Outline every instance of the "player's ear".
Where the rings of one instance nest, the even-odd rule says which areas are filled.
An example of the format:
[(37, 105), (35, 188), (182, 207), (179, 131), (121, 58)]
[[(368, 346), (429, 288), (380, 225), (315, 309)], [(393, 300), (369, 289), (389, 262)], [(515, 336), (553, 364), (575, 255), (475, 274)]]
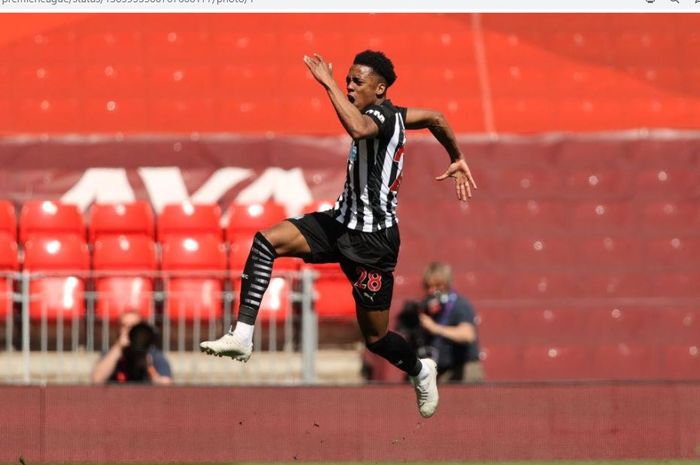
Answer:
[(377, 85), (376, 88), (375, 92), (377, 96), (379, 96), (384, 95), (387, 89), (386, 83), (380, 80)]

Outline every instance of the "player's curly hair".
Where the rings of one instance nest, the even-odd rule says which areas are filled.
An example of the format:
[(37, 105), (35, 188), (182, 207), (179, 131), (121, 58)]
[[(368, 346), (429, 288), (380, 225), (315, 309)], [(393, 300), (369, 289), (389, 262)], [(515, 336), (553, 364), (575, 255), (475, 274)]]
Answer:
[(381, 51), (365, 50), (365, 51), (358, 53), (355, 57), (353, 64), (363, 65), (371, 67), (375, 72), (384, 78), (389, 88), (395, 81), (397, 77), (395, 73), (392, 61)]

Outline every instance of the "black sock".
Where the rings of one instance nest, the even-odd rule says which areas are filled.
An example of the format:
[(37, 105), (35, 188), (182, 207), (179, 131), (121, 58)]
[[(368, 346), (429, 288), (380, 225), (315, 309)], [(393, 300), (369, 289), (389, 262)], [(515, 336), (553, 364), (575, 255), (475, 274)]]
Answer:
[(387, 360), (396, 367), (405, 372), (410, 376), (416, 376), (421, 372), (422, 364), (408, 343), (402, 336), (394, 332), (390, 331), (375, 343), (367, 344), (367, 348), (372, 352), (382, 357)]
[(244, 268), (241, 281), (240, 302), (238, 317), (238, 321), (251, 325), (255, 324), (256, 319), (263, 296), (269, 284), (274, 260), (277, 256), (274, 248), (260, 232), (257, 232), (254, 238), (252, 246)]

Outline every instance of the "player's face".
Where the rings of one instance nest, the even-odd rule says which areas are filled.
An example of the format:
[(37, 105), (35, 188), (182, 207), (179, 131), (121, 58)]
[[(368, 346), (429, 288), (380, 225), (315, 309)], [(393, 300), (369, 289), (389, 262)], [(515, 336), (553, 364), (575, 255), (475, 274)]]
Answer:
[(346, 77), (346, 87), (348, 100), (356, 107), (361, 110), (374, 103), (378, 100), (378, 95), (383, 94), (383, 85), (375, 72), (373, 72), (372, 68), (364, 65), (352, 65)]

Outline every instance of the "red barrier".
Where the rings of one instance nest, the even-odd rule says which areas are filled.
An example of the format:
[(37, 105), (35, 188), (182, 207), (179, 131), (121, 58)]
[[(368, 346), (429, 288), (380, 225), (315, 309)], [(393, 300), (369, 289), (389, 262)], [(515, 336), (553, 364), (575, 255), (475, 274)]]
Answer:
[(700, 439), (700, 383), (604, 384), (582, 385), (540, 384), (464, 386), (442, 386), (440, 409), (434, 418), (425, 421), (418, 416), (411, 387), (400, 385), (353, 388), (318, 387), (304, 388), (257, 387), (253, 388), (192, 387), (184, 388), (126, 387), (0, 387), (0, 462), (14, 462), (21, 454), (28, 463), (71, 462), (177, 462), (188, 463), (250, 461), (443, 461), (447, 460), (697, 458)]

